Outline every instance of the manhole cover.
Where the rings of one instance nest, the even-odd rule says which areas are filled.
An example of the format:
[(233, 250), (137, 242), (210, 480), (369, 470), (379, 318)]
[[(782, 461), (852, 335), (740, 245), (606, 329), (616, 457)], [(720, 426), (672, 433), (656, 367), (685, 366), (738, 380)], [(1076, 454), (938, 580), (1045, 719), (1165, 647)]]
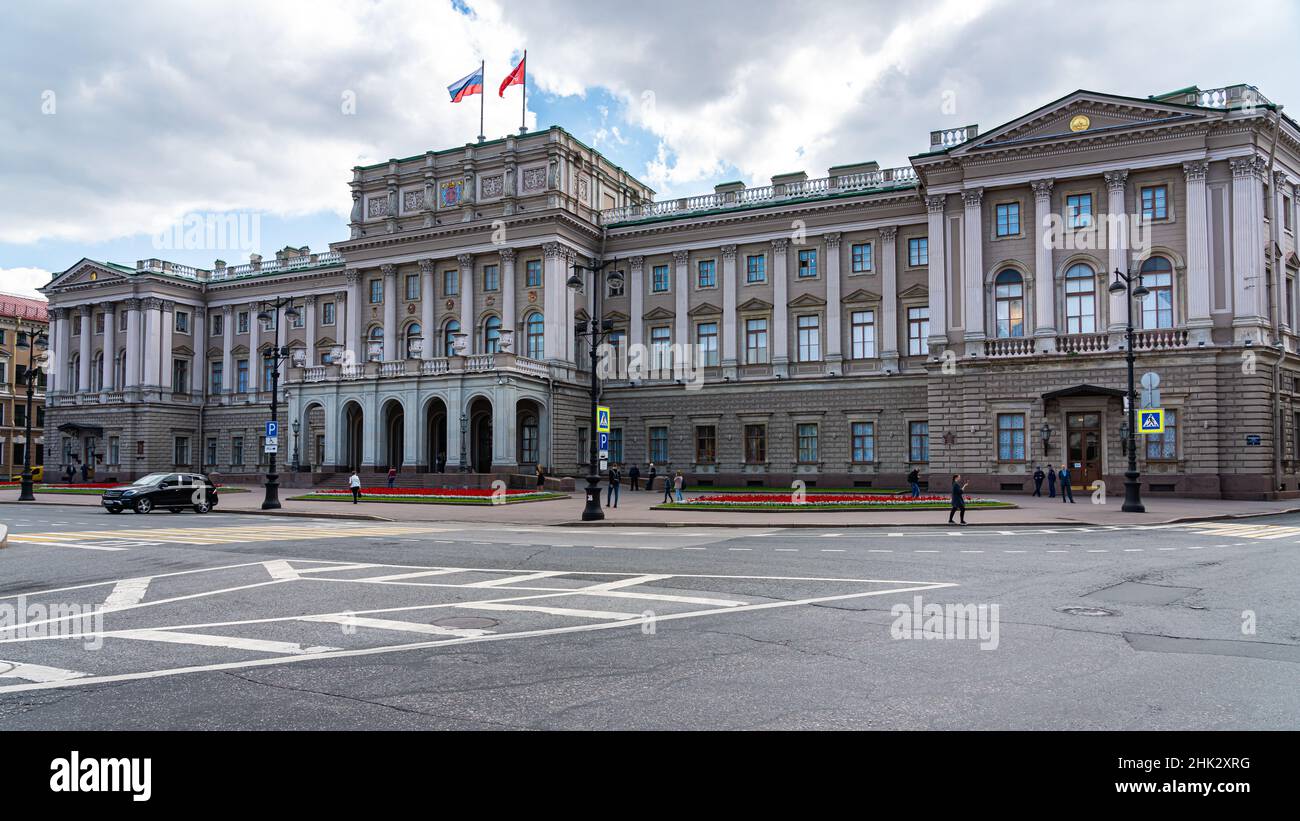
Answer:
[(487, 629), (498, 625), (499, 621), (495, 619), (483, 617), (450, 617), (432, 621), (433, 626), (461, 629)]
[(1115, 611), (1097, 607), (1077, 606), (1065, 606), (1056, 609), (1060, 612), (1071, 615), (1088, 616), (1093, 617), (1114, 616), (1119, 614)]

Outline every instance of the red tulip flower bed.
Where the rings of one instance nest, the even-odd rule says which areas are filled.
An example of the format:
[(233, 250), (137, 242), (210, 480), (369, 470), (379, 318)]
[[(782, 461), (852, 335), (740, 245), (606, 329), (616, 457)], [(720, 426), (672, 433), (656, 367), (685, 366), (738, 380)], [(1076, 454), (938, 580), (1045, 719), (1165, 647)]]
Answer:
[[(680, 503), (659, 504), (658, 509), (743, 511), (764, 510), (772, 511), (843, 510), (897, 510), (946, 509), (950, 504), (950, 496), (927, 494), (914, 498), (907, 494), (892, 495), (859, 493), (807, 493), (800, 497), (792, 493), (732, 493), (708, 494), (688, 499)], [(1011, 504), (967, 496), (965, 504), (969, 507), (1014, 507)]]

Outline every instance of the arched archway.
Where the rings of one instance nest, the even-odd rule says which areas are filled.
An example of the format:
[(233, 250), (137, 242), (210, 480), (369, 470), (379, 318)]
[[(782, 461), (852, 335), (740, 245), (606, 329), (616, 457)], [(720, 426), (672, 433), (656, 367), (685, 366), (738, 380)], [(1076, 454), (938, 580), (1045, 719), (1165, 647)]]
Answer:
[(349, 401), (344, 407), (342, 414), (341, 438), (342, 448), (339, 453), (345, 464), (341, 466), (347, 470), (360, 470), (364, 452), (363, 446), (364, 426), (364, 413), (360, 405), (354, 401)]
[(447, 406), (441, 398), (436, 397), (429, 400), (425, 407), (424, 416), (426, 449), (425, 458), (429, 472), (444, 473), (447, 459)]
[(543, 406), (533, 399), (520, 399), (516, 404), (516, 460), (522, 468), (526, 466), (531, 468), (543, 461), (541, 439)]
[(326, 463), (325, 412), (324, 406), (319, 402), (309, 402), (303, 411), (301, 418), (301, 427), (302, 435), (299, 459), (300, 467), (312, 470)]
[(384, 403), (381, 413), (384, 435), (384, 453), (382, 459), (385, 468), (390, 467), (401, 469), (403, 462), (405, 439), (405, 432), (404, 409), (400, 401), (393, 398)]
[(468, 409), (470, 439), (468, 448), (471, 470), (477, 473), (491, 472), (493, 448), (493, 411), (491, 401), (485, 397), (479, 396), (472, 400)]

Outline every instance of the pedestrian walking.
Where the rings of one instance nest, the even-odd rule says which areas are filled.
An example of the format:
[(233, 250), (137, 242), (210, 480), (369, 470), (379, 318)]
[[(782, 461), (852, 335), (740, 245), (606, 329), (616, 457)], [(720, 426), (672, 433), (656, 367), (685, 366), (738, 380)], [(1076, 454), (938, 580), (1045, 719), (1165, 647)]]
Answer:
[(84, 461), (81, 465), (81, 479), (83, 483), (88, 482), (89, 470), (88, 463)]
[(616, 466), (611, 466), (608, 475), (608, 485), (606, 503), (606, 507), (612, 507), (617, 508), (620, 493), (621, 479), (621, 470)]
[(1046, 470), (1049, 493), (1049, 498), (1056, 498), (1056, 484), (1058, 477), (1052, 465), (1048, 463)]
[(1041, 497), (1042, 495), (1041, 491), (1043, 482), (1045, 478), (1045, 474), (1042, 468), (1036, 465), (1033, 475), (1034, 486), (1034, 491), (1032, 495), (1036, 497)]
[(1072, 491), (1072, 481), (1068, 463), (1064, 463), (1059, 473), (1059, 478), (1061, 486), (1061, 497), (1063, 503), (1075, 503)]
[(663, 503), (669, 503), (673, 501), (673, 478), (671, 474), (666, 471), (664, 474), (664, 494)]
[(657, 469), (654, 462), (649, 462), (649, 469), (647, 481), (647, 491), (653, 492), (654, 489), (654, 485), (657, 473)]
[(683, 492), (684, 478), (680, 470), (678, 471), (674, 479), (673, 483), (677, 502), (683, 502)]
[(639, 489), (640, 470), (638, 465), (634, 463), (629, 469), (628, 476), (630, 483), (630, 489), (634, 492), (638, 491)]
[(387, 476), (387, 487), (391, 489), (395, 487), (395, 483), (397, 475), (397, 471), (395, 467), (390, 466)]
[(948, 523), (952, 525), (954, 514), (960, 512), (960, 525), (966, 525), (965, 518), (965, 512), (964, 493), (969, 483), (962, 484), (960, 474), (954, 474), (952, 488), (951, 505), (949, 514)]
[(361, 495), (361, 480), (355, 468), (349, 478), (349, 485), (352, 495), (354, 504), (357, 504)]
[(539, 490), (544, 488), (545, 476), (544, 466), (539, 463), (536, 468), (536, 486)]
[(915, 468), (906, 476), (911, 490), (911, 497), (916, 500), (920, 495), (919, 478), (919, 470)]

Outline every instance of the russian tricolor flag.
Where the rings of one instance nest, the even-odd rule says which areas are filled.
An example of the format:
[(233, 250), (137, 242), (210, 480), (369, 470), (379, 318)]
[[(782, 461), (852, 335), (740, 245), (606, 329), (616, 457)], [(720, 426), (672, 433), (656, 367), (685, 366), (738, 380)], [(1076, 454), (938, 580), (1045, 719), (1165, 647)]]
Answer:
[(481, 65), (479, 69), (452, 84), (448, 88), (451, 98), (451, 102), (456, 103), (470, 95), (483, 93), (483, 69)]

